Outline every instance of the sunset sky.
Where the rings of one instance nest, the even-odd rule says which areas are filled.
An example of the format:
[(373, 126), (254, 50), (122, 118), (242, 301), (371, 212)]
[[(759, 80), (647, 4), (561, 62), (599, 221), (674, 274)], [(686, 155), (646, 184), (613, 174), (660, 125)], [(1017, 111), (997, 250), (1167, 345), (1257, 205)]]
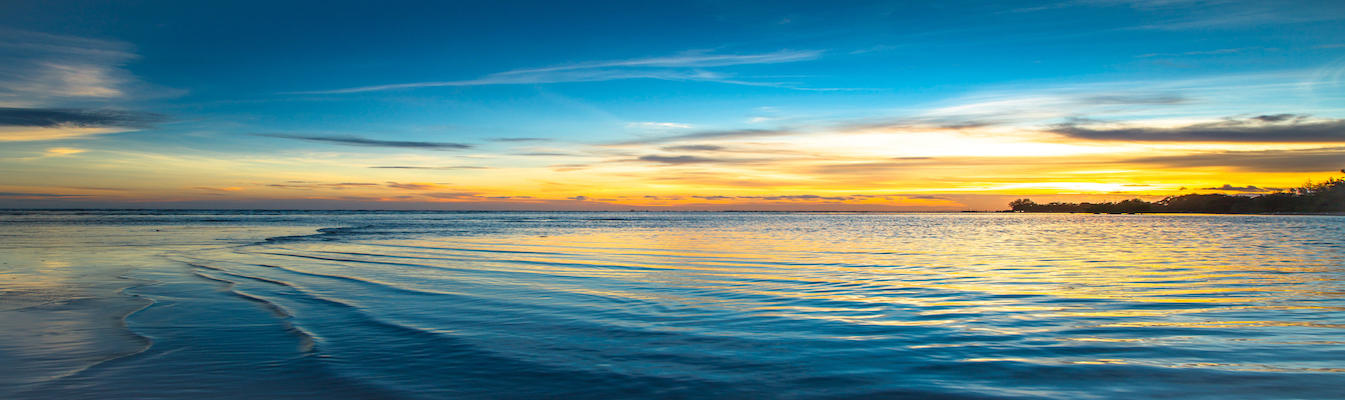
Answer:
[(1199, 193), (1258, 194), (1343, 175), (1345, 151), (1345, 1), (1064, 1), (792, 2), (788, 1), (434, 2), (64, 2), (11, 0), (0, 3), (0, 208), (200, 208), (526, 210), (1000, 210), (1016, 197), (1045, 201), (1108, 201)]

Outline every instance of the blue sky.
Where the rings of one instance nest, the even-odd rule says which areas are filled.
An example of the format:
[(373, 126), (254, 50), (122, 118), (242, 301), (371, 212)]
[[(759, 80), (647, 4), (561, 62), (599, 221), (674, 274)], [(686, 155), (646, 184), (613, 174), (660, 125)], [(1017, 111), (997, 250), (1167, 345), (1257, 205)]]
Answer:
[(394, 2), (6, 2), (0, 6), (0, 180), (0, 206), (587, 209), (643, 207), (801, 209), (993, 209), (1014, 196), (1104, 199), (1169, 195), (1219, 187), (1270, 189), (1323, 178), (1345, 166), (1341, 72), (1345, 71), (1345, 6), (1338, 2), (1156, 1), (1030, 2)]

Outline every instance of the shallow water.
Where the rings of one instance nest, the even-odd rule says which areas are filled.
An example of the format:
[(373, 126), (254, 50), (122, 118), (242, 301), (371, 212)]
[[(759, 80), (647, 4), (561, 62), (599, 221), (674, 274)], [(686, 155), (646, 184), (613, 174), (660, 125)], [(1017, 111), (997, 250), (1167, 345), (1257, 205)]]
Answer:
[(714, 213), (100, 212), (50, 211), (1, 214), (0, 258), (7, 262), (0, 286), (0, 357), (22, 361), (0, 372), (0, 398), (284, 397), (289, 398), (530, 398), (547, 395), (592, 398), (1163, 398), (1339, 398), (1345, 387), (1345, 216)]

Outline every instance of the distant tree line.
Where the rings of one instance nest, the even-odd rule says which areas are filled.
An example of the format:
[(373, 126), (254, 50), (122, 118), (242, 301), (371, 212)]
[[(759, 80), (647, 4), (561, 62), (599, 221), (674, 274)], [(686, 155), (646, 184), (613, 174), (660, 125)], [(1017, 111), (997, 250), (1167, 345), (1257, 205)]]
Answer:
[(1192, 194), (1168, 197), (1155, 202), (1133, 199), (1116, 202), (1094, 203), (1069, 203), (1057, 202), (1038, 204), (1029, 199), (1019, 199), (1008, 204), (1015, 212), (1080, 213), (1147, 213), (1156, 212), (1238, 214), (1261, 213), (1308, 213), (1345, 212), (1345, 179), (1329, 178), (1325, 181), (1314, 183), (1310, 181), (1303, 186), (1285, 191), (1251, 197), (1220, 194)]

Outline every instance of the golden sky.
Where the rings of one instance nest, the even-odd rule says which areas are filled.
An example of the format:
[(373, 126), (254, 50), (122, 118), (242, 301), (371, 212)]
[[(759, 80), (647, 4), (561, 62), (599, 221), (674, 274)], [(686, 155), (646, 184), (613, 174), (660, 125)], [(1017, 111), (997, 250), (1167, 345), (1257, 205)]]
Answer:
[(989, 2), (956, 13), (938, 7), (912, 14), (875, 12), (876, 3), (813, 11), (804, 5), (743, 9), (728, 4), (693, 10), (629, 11), (620, 24), (577, 9), (549, 18), (504, 13), (473, 19), (452, 11), (452, 5), (409, 13), (397, 22), (359, 19), (360, 10), (335, 7), (330, 12), (354, 18), (341, 24), (302, 15), (275, 19), (244, 6), (199, 11), (142, 7), (0, 11), (0, 86), (0, 208), (231, 208), (567, 210), (838, 210), (941, 211), (1006, 209), (1010, 200), (1093, 202), (1202, 193), (1260, 195), (1339, 175), (1345, 164), (1345, 37), (1337, 27), (1345, 9), (1319, 5), (1273, 9), (1235, 1), (1216, 8), (1196, 2), (1103, 3), (1020, 9)]

